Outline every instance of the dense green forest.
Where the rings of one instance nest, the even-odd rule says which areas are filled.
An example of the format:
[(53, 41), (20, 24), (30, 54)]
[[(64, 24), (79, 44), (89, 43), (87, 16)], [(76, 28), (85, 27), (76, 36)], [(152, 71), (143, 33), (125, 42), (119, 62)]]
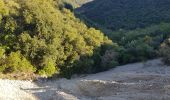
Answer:
[(87, 3), (81, 7), (76, 10), (78, 12), (99, 25), (100, 25), (109, 29), (114, 30), (124, 29), (129, 30), (139, 28), (143, 28), (151, 25), (152, 24), (158, 24), (161, 22), (170, 22), (170, 1), (168, 0), (106, 0), (94, 0), (91, 2)]
[(89, 28), (78, 19), (74, 17), (74, 14), (70, 10), (66, 9), (64, 3), (57, 0), (56, 1), (50, 0), (1, 0), (0, 3), (0, 72), (7, 74), (8, 73), (23, 73), (27, 74), (34, 73), (42, 75), (52, 76), (53, 74), (57, 73), (63, 76), (68, 77), (74, 73), (90, 73), (99, 71), (103, 70), (102, 66), (95, 65), (101, 63), (102, 57), (105, 53), (107, 47), (110, 48), (114, 47), (114, 43), (110, 40), (100, 31), (93, 28)]
[[(87, 0), (79, 2), (77, 0), (73, 1), (67, 0), (1, 0), (0, 3), (0, 73), (5, 75), (10, 74), (24, 75), (22, 74), (31, 75), (38, 75), (50, 77), (56, 75), (69, 78), (74, 74), (84, 74), (100, 72), (114, 67), (119, 65), (152, 59), (158, 57), (163, 57), (163, 59), (168, 65), (170, 62), (170, 40), (168, 39), (170, 34), (169, 11), (168, 13), (169, 6), (167, 6), (169, 2), (166, 0), (151, 2), (152, 0), (145, 1), (133, 0), (108, 0), (105, 4), (103, 0), (95, 0), (82, 6), (81, 8), (75, 9), (85, 3)], [(95, 2), (97, 6), (89, 6)], [(127, 12), (131, 16), (126, 16)], [(159, 5), (160, 6), (155, 8), (155, 5)], [(137, 6), (141, 9), (136, 9)], [(143, 15), (148, 14), (148, 17)], [(90, 26), (96, 27), (94, 29)], [(147, 5), (151, 3), (151, 6)], [(103, 31), (104, 29), (108, 31)]]
[(88, 3), (87, 3), (80, 7), (75, 10), (77, 16), (83, 20), (84, 20), (84, 22), (90, 26), (93, 26), (103, 31), (113, 42), (118, 44), (119, 46), (118, 52), (119, 54), (118, 60), (119, 64), (123, 64), (146, 60), (158, 57), (163, 57), (165, 62), (168, 64), (170, 63), (170, 55), (168, 55), (170, 51), (169, 44), (170, 26), (169, 21), (170, 23), (170, 1), (168, 0), (106, 0), (94, 0)]

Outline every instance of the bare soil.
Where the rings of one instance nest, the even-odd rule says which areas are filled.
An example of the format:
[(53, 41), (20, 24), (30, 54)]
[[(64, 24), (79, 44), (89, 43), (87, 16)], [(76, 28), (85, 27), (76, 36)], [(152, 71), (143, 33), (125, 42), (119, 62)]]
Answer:
[(156, 60), (152, 60), (145, 62), (125, 65), (123, 66), (118, 66), (118, 67), (105, 72), (89, 75), (82, 77), (75, 77), (70, 80), (64, 79), (44, 80), (40, 80), (35, 82), (29, 81), (6, 80), (0, 80), (0, 100), (170, 100), (170, 67), (165, 65), (161, 62), (161, 59), (154, 59)]

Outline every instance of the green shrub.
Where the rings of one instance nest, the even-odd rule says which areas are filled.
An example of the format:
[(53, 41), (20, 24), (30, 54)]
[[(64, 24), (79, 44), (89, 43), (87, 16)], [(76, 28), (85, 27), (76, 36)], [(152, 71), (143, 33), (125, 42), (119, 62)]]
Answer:
[(46, 59), (46, 61), (44, 61), (44, 64), (42, 69), (38, 71), (40, 72), (37, 72), (41, 75), (44, 75), (50, 77), (58, 71), (58, 69), (55, 65), (55, 61), (54, 63), (51, 59)]
[(4, 66), (4, 61), (5, 53), (4, 55), (5, 51), (5, 50), (1, 48), (3, 47), (0, 47), (0, 72), (3, 72), (5, 70), (6, 66), (5, 64)]
[(6, 65), (1, 65), (0, 63), (0, 72), (2, 72), (3, 73), (7, 67)]
[(22, 73), (20, 72), (27, 73), (31, 73), (35, 72), (35, 69), (27, 59), (20, 54), (20, 52), (11, 52), (9, 56), (5, 59), (5, 64), (3, 64), (7, 66), (6, 67), (5, 72), (7, 73), (11, 72), (9, 73)]
[(1, 60), (4, 56), (5, 51), (1, 46), (0, 48), (0, 58)]
[(119, 65), (118, 61), (113, 60), (109, 63), (108, 67), (109, 65), (108, 70), (110, 66), (110, 68), (111, 68), (115, 67)]
[(159, 52), (162, 57), (163, 57), (163, 61), (167, 64), (170, 65), (170, 39), (167, 40), (163, 43), (162, 44), (160, 47), (160, 48)]
[(75, 66), (74, 65), (73, 72), (76, 73), (81, 74), (88, 73), (92, 73), (93, 71), (94, 63), (93, 59), (91, 59), (88, 57), (83, 57), (78, 61), (77, 62)]
[(103, 56), (102, 55), (101, 60), (102, 70), (106, 70), (114, 67), (118, 65), (118, 56), (119, 56), (118, 52), (116, 52), (113, 50), (107, 50)]

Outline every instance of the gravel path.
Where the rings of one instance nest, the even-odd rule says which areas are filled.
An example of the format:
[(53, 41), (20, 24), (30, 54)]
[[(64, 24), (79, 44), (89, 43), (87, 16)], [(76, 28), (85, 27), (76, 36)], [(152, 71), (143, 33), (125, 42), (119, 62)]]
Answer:
[(159, 58), (155, 60), (152, 60), (147, 62), (131, 64), (126, 65), (117, 67), (117, 68), (104, 72), (83, 77), (74, 78), (70, 80), (64, 79), (48, 80), (39, 81), (35, 82), (27, 81), (20, 81), (4, 80), (0, 80), (0, 100), (170, 100), (170, 67), (168, 66), (163, 65)]

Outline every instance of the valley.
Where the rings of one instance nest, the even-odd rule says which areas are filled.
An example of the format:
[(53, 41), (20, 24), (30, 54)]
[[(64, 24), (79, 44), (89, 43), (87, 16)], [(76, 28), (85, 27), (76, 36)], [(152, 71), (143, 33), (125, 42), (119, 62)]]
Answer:
[[(2, 100), (10, 99), (14, 98), (17, 100), (53, 100), (169, 100), (170, 98), (169, 94), (170, 90), (170, 77), (169, 79), (170, 73), (170, 67), (168, 66), (163, 65), (159, 58), (154, 60), (151, 60), (146, 62), (131, 64), (126, 65), (117, 67), (117, 68), (104, 72), (96, 74), (89, 75), (81, 77), (75, 77), (70, 80), (65, 79), (39, 80), (34, 82), (28, 81), (1, 80), (0, 81), (0, 96)], [(2, 86), (6, 86), (6, 89), (2, 88)]]
[(0, 0), (0, 100), (170, 100), (170, 0)]

